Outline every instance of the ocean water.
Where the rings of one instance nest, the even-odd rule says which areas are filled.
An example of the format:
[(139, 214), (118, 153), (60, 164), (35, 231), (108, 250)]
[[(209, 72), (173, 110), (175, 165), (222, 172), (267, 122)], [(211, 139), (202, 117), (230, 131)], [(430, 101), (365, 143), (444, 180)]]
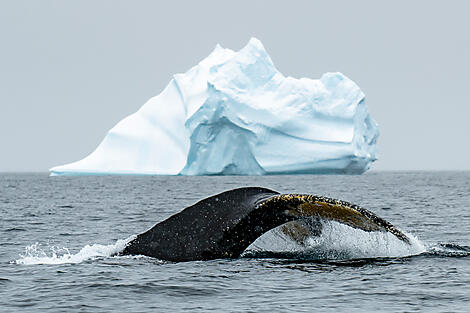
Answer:
[[(195, 312), (282, 312), (287, 310), (297, 312), (379, 311), (412, 312), (416, 311), (463, 312), (470, 309), (470, 172), (373, 172), (358, 176), (318, 176), (314, 175), (247, 177), (180, 177), (134, 176), (48, 177), (46, 173), (34, 174), (0, 174), (0, 312), (6, 312), (111, 312), (186, 311)], [(258, 239), (241, 258), (175, 263), (139, 256), (116, 256), (130, 239), (173, 214), (207, 196), (240, 186), (262, 186), (286, 193), (308, 193), (328, 196), (358, 204), (376, 213), (412, 236), (412, 246), (405, 245), (388, 234), (363, 232), (335, 223), (326, 223), (321, 237), (312, 238), (307, 252), (273, 231)]]

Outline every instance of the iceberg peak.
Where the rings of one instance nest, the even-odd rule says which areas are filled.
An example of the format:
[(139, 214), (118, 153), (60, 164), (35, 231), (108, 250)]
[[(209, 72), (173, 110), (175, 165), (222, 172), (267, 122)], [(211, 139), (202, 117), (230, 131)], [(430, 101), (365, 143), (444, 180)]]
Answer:
[(268, 58), (271, 64), (272, 64), (272, 62), (268, 55), (264, 46), (261, 41), (254, 37), (252, 37), (246, 45), (240, 50), (238, 54), (241, 55), (249, 55), (253, 56), (254, 59), (261, 57), (266, 58)]
[(246, 46), (244, 47), (248, 47), (249, 46), (255, 48), (259, 50), (265, 51), (265, 50), (264, 46), (260, 40), (255, 37), (251, 37), (248, 42)]
[(253, 37), (238, 53), (217, 44), (213, 51), (195, 66), (183, 74), (175, 74), (166, 88), (158, 95), (152, 98), (135, 113), (125, 118), (112, 128), (95, 151), (80, 161), (55, 167), (50, 170), (52, 175), (103, 174), (129, 174), (196, 175), (231, 174), (249, 175), (303, 173), (363, 173), (376, 158), (376, 142), (378, 135), (378, 126), (370, 115), (364, 101), (365, 96), (356, 84), (341, 73), (326, 73), (318, 80), (306, 78), (297, 79), (283, 76), (276, 68), (260, 40)]

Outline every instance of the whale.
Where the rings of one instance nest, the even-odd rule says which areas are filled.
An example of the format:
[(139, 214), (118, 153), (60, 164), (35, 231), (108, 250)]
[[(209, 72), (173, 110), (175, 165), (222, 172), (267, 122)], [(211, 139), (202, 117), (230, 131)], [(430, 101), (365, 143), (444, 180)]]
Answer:
[(120, 255), (142, 255), (175, 262), (219, 259), (224, 258), (237, 258), (259, 237), (270, 230), (280, 226), (282, 232), (297, 242), (302, 243), (308, 236), (317, 236), (321, 234), (322, 220), (332, 220), (368, 232), (380, 231), (390, 233), (405, 243), (410, 244), (410, 239), (400, 230), (374, 213), (359, 206), (348, 202), (322, 196), (306, 194), (284, 194), (262, 187), (244, 187), (230, 190), (205, 198), (162, 221), (147, 231), (138, 235), (126, 245)]

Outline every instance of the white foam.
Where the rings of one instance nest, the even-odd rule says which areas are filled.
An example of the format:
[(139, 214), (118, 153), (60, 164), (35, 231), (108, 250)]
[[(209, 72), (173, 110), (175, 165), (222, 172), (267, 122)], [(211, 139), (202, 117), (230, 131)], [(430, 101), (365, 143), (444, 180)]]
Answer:
[(410, 240), (410, 245), (400, 240), (392, 234), (387, 232), (367, 232), (349, 227), (343, 224), (331, 221), (322, 221), (323, 225), (322, 234), (317, 237), (311, 237), (307, 239), (304, 245), (300, 245), (285, 235), (277, 228), (265, 234), (256, 240), (247, 250), (258, 252), (262, 251), (285, 252), (308, 252), (312, 254), (312, 257), (320, 259), (348, 259), (365, 258), (388, 257), (402, 257), (421, 254), (426, 251), (425, 245), (414, 236), (405, 232)]
[(94, 259), (100, 257), (109, 257), (123, 250), (128, 242), (136, 237), (132, 236), (126, 239), (117, 240), (116, 243), (110, 245), (94, 244), (85, 246), (76, 254), (71, 253), (68, 248), (61, 248), (50, 246), (44, 249), (41, 244), (36, 243), (25, 248), (25, 252), (24, 255), (20, 254), (20, 258), (13, 263), (26, 265), (47, 264), (57, 264), (80, 263), (86, 260)]

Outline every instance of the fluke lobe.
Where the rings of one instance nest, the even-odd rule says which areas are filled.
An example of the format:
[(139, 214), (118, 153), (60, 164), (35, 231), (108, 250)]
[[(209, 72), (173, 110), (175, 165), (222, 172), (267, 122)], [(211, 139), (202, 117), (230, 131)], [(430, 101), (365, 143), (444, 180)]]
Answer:
[(319, 196), (302, 194), (281, 194), (275, 191), (259, 187), (249, 187), (226, 191), (202, 200), (178, 213), (159, 223), (149, 230), (137, 236), (134, 240), (130, 241), (121, 254), (126, 255), (144, 255), (170, 261), (180, 261), (207, 260), (221, 258), (238, 258), (242, 252), (261, 235), (278, 226), (286, 224), (282, 231), (299, 242), (306, 232), (311, 235), (318, 235), (321, 231), (320, 219), (336, 221), (366, 231), (383, 231), (391, 233), (401, 240), (409, 244), (409, 238), (403, 233), (391, 224), (368, 210), (344, 201)]

